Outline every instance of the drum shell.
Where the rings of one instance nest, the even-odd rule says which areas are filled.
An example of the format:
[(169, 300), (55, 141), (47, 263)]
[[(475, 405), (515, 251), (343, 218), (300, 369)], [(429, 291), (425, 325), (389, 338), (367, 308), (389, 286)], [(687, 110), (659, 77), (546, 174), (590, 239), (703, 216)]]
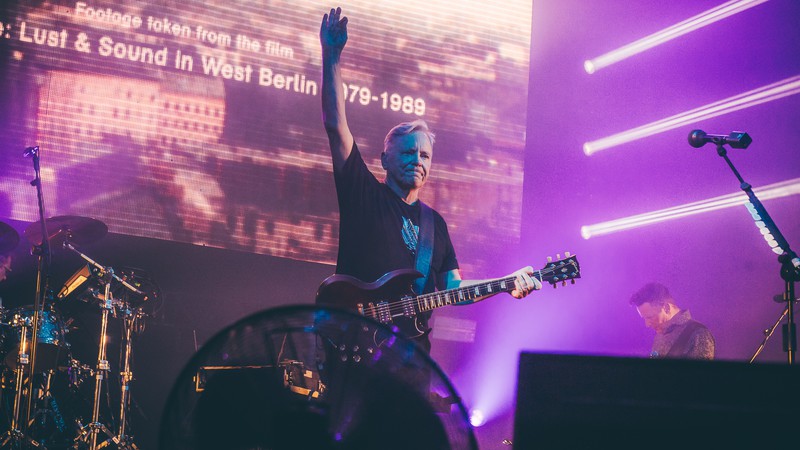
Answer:
[[(37, 358), (35, 368), (38, 372), (52, 370), (67, 363), (69, 359), (69, 346), (66, 340), (66, 326), (60, 317), (54, 310), (45, 309), (40, 315), (37, 344)], [(7, 311), (5, 321), (6, 325), (3, 330), (2, 343), (5, 364), (12, 369), (17, 368), (18, 358), (23, 330), (24, 330), (27, 342), (27, 352), (30, 357), (31, 348), (34, 308), (30, 306), (24, 306)]]

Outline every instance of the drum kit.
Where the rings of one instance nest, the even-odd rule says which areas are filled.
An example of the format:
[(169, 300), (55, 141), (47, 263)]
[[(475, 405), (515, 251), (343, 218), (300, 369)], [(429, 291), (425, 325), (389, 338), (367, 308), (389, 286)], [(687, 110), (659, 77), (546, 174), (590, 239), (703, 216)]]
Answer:
[[(157, 287), (147, 275), (135, 269), (116, 269), (101, 264), (79, 250), (79, 246), (90, 244), (104, 237), (109, 229), (104, 223), (96, 219), (78, 216), (57, 216), (30, 224), (22, 233), (32, 245), (32, 255), (48, 255), (50, 244), (78, 255), (86, 263), (64, 285), (56, 295), (42, 282), (42, 261), (50, 258), (41, 256), (37, 278), (37, 297), (33, 304), (11, 308), (0, 307), (0, 425), (7, 427), (0, 436), (0, 448), (18, 449), (29, 448), (45, 449), (64, 448), (93, 450), (103, 448), (138, 449), (128, 432), (130, 397), (130, 385), (134, 378), (131, 366), (133, 334), (143, 331), (143, 320), (150, 315), (151, 306), (159, 295)], [(96, 360), (86, 364), (74, 358), (70, 338), (70, 319), (64, 314), (65, 304), (80, 300), (99, 324)], [(4, 280), (8, 266), (6, 256), (19, 245), (20, 236), (13, 227), (0, 221), (0, 263), (0, 281)], [(119, 364), (113, 370), (108, 358), (109, 325), (117, 322), (121, 331)], [(109, 379), (114, 370), (119, 378), (119, 396), (112, 396)], [(119, 400), (118, 408), (111, 404), (111, 397)], [(93, 380), (93, 391), (90, 396), (87, 388)], [(101, 416), (101, 402), (106, 405)]]

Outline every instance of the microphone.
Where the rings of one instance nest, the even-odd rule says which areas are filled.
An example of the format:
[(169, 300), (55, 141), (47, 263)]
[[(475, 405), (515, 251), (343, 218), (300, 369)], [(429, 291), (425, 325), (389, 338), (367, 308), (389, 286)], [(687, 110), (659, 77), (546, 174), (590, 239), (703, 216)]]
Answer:
[(33, 157), (38, 155), (39, 150), (39, 146), (32, 146), (26, 148), (23, 154), (24, 157)]
[(713, 142), (717, 145), (723, 145), (727, 144), (734, 148), (745, 149), (752, 143), (752, 139), (746, 132), (736, 131), (731, 132), (729, 135), (722, 135), (708, 134), (701, 130), (693, 130), (688, 137), (688, 142), (692, 147), (699, 148), (709, 142)]

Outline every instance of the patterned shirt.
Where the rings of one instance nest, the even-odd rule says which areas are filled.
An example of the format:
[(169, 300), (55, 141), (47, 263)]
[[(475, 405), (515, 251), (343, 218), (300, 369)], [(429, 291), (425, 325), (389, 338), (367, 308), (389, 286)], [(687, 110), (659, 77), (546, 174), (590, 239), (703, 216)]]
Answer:
[(651, 354), (651, 358), (680, 358), (713, 360), (715, 351), (715, 341), (711, 333), (706, 326), (692, 319), (689, 310), (682, 310), (669, 320), (665, 329), (664, 333), (657, 333), (654, 339)]

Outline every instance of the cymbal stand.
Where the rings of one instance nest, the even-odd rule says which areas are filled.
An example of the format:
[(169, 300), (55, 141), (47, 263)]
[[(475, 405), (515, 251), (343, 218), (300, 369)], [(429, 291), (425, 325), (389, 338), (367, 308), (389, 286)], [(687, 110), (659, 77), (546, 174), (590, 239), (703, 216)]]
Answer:
[(138, 450), (138, 448), (132, 440), (132, 437), (126, 435), (126, 428), (127, 414), (130, 402), (130, 383), (133, 379), (133, 374), (130, 365), (130, 361), (132, 346), (132, 332), (136, 325), (136, 321), (144, 315), (140, 307), (132, 311), (128, 304), (123, 304), (123, 319), (125, 338), (125, 344), (123, 360), (123, 367), (120, 373), (121, 384), (120, 407), (118, 434), (102, 443), (98, 448), (102, 448), (112, 444), (116, 444), (117, 448), (129, 450)]
[[(91, 422), (81, 428), (78, 435), (75, 439), (76, 443), (81, 440), (88, 440), (90, 450), (97, 450), (97, 437), (100, 430), (108, 436), (113, 438), (114, 436), (106, 426), (99, 422), (99, 414), (100, 400), (103, 380), (107, 378), (110, 368), (106, 355), (108, 313), (114, 310), (113, 301), (110, 290), (111, 286), (109, 280), (105, 280), (105, 291), (102, 306), (100, 339), (98, 351), (97, 365), (95, 372), (95, 384)], [(110, 272), (107, 268), (107, 274)]]
[[(11, 442), (15, 443), (17, 448), (21, 448), (22, 442), (27, 442), (31, 447), (44, 448), (41, 444), (25, 434), (22, 430), (18, 428), (20, 419), (20, 411), (23, 398), (25, 369), (30, 364), (30, 358), (27, 349), (28, 340), (25, 320), (24, 319), (20, 325), (21, 329), (20, 347), (17, 358), (17, 365), (14, 371), (15, 375), (15, 385), (16, 389), (13, 406), (13, 413), (10, 422), (9, 430), (4, 434), (2, 442), (0, 442), (0, 448), (15, 448)], [(31, 373), (29, 378), (33, 378)]]

